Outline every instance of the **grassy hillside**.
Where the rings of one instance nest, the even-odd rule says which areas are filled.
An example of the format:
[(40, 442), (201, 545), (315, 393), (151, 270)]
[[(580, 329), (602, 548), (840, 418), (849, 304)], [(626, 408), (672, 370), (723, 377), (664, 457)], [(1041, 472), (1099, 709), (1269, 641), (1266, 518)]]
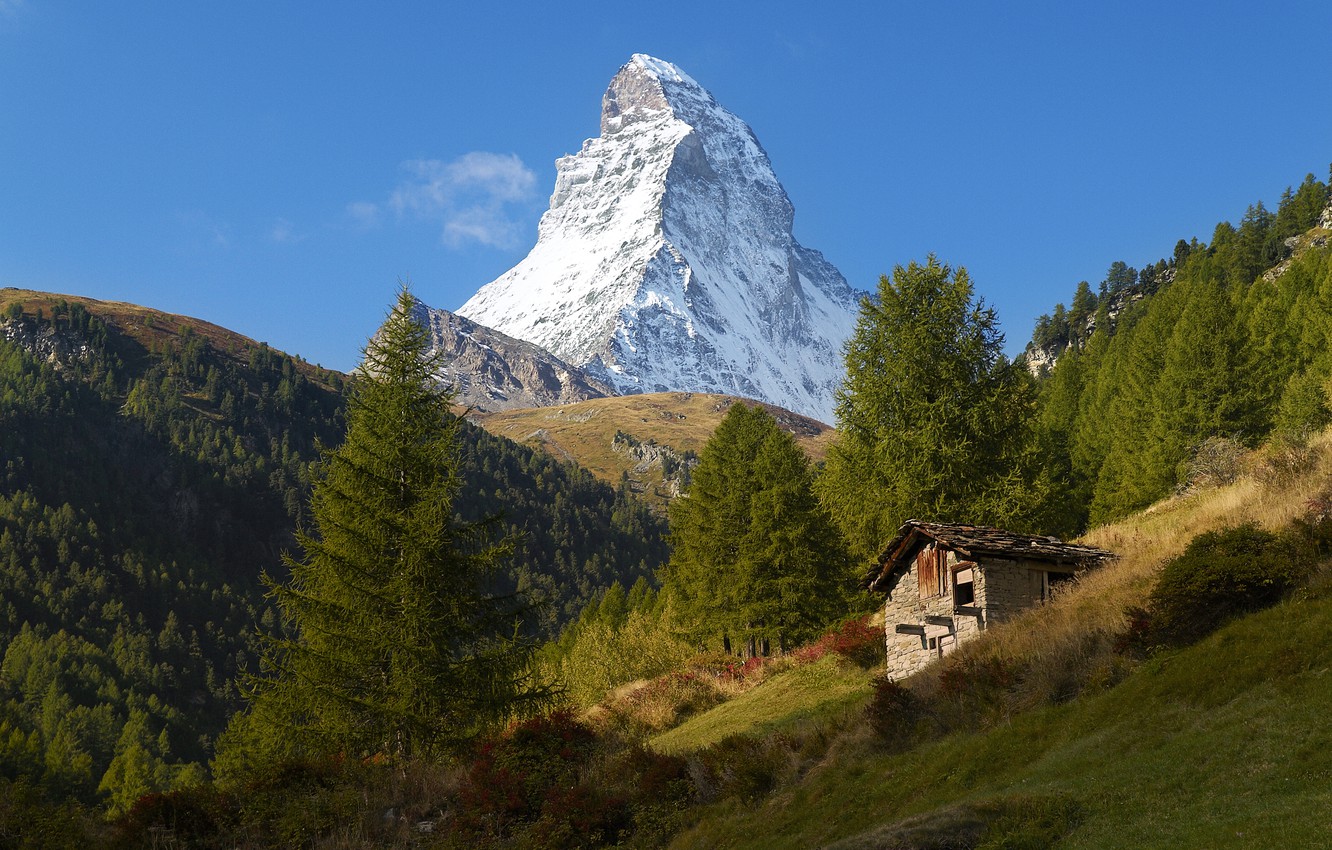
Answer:
[[(913, 817), (937, 834), (961, 833), (978, 803), (1059, 813), (1050, 833), (1067, 833), (1057, 846), (1073, 848), (1326, 846), (1332, 835), (1332, 824), (1314, 815), (1332, 804), (1332, 738), (1323, 719), (1332, 708), (1328, 674), (1332, 661), (1332, 598), (1325, 591), (1242, 620), (1189, 650), (1155, 660), (1104, 695), (1015, 717), (1012, 722), (985, 734), (960, 734), (903, 755), (876, 754), (869, 740), (852, 755), (823, 764), (806, 781), (756, 806), (723, 803), (673, 843), (673, 847), (815, 847), (880, 829), (879, 837), (910, 834), (902, 823)], [(866, 839), (845, 846), (894, 846)]]
[[(1249, 458), (1249, 473), (1232, 485), (1176, 498), (1089, 535), (1089, 540), (1122, 553), (1118, 562), (1084, 578), (1068, 595), (990, 632), (949, 659), (953, 671), (984, 671), (988, 661), (1022, 671), (1001, 699), (980, 705), (974, 731), (957, 731), (904, 752), (876, 736), (858, 710), (854, 686), (812, 701), (787, 696), (811, 670), (804, 667), (773, 677), (738, 700), (723, 704), (656, 738), (653, 744), (679, 752), (681, 740), (700, 746), (719, 739), (714, 730), (758, 733), (771, 748), (773, 719), (790, 702), (825, 720), (823, 757), (787, 776), (775, 793), (760, 801), (733, 798), (711, 805), (691, 828), (676, 837), (673, 847), (844, 847), (1219, 847), (1328, 846), (1332, 825), (1317, 815), (1332, 802), (1332, 733), (1324, 721), (1332, 704), (1332, 580), (1325, 568), (1308, 587), (1273, 609), (1236, 621), (1190, 649), (1160, 652), (1144, 663), (1116, 662), (1088, 636), (1124, 632), (1126, 607), (1144, 603), (1157, 570), (1198, 532), (1248, 521), (1279, 528), (1323, 496), (1332, 468), (1332, 446), (1324, 434), (1298, 464), (1279, 451)], [(1068, 701), (1050, 697), (1058, 671), (1079, 666), (1098, 668), (1082, 671), (1081, 695)], [(779, 733), (808, 747), (809, 732), (792, 734), (790, 720), (778, 723)], [(963, 684), (962, 694), (984, 694), (988, 683)], [(857, 700), (864, 706), (870, 690), (866, 682)]]
[(684, 753), (711, 745), (737, 734), (777, 734), (812, 723), (839, 720), (849, 712), (860, 709), (869, 693), (870, 679), (865, 670), (834, 655), (829, 655), (812, 664), (798, 666), (767, 679), (736, 697), (651, 739), (649, 743), (654, 750), (669, 753)]
[[(626, 475), (632, 489), (659, 506), (676, 494), (683, 481), (682, 470), (701, 449), (737, 398), (723, 395), (672, 392), (599, 399), (555, 407), (475, 414), (473, 419), (489, 432), (529, 445), (540, 446), (559, 458), (575, 461), (609, 484), (619, 484)], [(763, 404), (783, 428), (791, 432), (814, 461), (823, 459), (834, 432), (825, 424), (771, 405)]]

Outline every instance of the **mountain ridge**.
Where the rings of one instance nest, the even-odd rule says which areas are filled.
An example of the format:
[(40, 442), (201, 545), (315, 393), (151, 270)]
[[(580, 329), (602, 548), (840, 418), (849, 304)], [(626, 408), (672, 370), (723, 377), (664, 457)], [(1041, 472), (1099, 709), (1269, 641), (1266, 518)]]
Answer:
[(550, 207), (541, 219), (537, 244), (520, 264), (484, 286), (456, 312), (480, 325), (537, 345), (624, 393), (667, 391), (715, 392), (763, 400), (829, 422), (833, 419), (834, 393), (843, 375), (841, 348), (854, 326), (861, 296), (819, 252), (801, 246), (793, 236), (794, 209), (752, 130), (677, 66), (638, 53), (614, 76), (603, 98), (601, 136), (586, 141), (578, 153), (560, 158)]

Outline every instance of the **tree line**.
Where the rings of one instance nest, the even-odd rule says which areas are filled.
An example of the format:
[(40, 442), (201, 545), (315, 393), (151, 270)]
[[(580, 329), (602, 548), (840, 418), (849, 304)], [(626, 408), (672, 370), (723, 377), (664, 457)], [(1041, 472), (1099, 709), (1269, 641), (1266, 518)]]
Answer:
[[(1210, 440), (1222, 439), (1250, 448), (1270, 439), (1297, 440), (1329, 423), (1328, 393), (1332, 364), (1327, 352), (1332, 308), (1328, 251), (1314, 246), (1293, 256), (1291, 240), (1315, 226), (1328, 202), (1328, 186), (1309, 175), (1297, 190), (1286, 189), (1278, 212), (1272, 215), (1259, 203), (1249, 207), (1238, 227), (1221, 221), (1208, 243), (1181, 241), (1172, 260), (1169, 284), (1126, 307), (1112, 327), (1108, 324), (1064, 351), (1041, 387), (1038, 418), (1052, 470), (1064, 480), (1072, 509), (1066, 523), (1076, 529), (1113, 519), (1144, 507), (1188, 483), (1191, 462)], [(1280, 275), (1263, 276), (1278, 261), (1286, 264)]]

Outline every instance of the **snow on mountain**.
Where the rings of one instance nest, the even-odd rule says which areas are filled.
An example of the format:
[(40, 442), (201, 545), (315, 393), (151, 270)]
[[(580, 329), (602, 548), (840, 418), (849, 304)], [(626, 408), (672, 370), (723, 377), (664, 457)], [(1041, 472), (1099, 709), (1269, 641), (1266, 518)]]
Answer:
[(537, 244), (520, 264), (479, 290), (457, 313), (475, 322), (542, 347), (626, 393), (677, 390), (727, 393), (767, 401), (829, 422), (833, 421), (834, 393), (843, 376), (842, 344), (854, 328), (860, 295), (822, 255), (799, 244), (792, 234), (794, 209), (751, 129), (676, 66), (640, 53), (616, 74), (603, 98), (600, 137), (586, 141), (579, 153), (559, 159), (550, 208), (541, 219)]

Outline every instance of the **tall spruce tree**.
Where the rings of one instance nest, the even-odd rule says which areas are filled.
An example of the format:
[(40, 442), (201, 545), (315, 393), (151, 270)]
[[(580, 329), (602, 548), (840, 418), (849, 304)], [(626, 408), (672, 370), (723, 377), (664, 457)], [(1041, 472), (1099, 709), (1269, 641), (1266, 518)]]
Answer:
[(674, 501), (670, 508), (672, 551), (665, 585), (681, 602), (682, 613), (700, 639), (720, 639), (727, 650), (740, 643), (750, 655), (768, 648), (788, 648), (814, 633), (842, 611), (849, 583), (847, 551), (827, 512), (813, 495), (810, 462), (796, 443), (763, 408), (738, 403), (733, 406), (702, 451), (687, 495)]
[(484, 588), (508, 551), (485, 523), (467, 524), (455, 520), (453, 506), (459, 490), (457, 433), (461, 422), (450, 410), (451, 394), (436, 387), (425, 328), (413, 317), (415, 301), (405, 287), (380, 331), (367, 347), (360, 375), (348, 398), (346, 441), (336, 449), (325, 450), (311, 499), (312, 528), (297, 537), (304, 556), (285, 558), (292, 574), (289, 583), (269, 582), (291, 636), (270, 638), (266, 675), (254, 683), (251, 725), (271, 739), (278, 735), (306, 750), (407, 758), (456, 749), (524, 703), (544, 698), (528, 681), (529, 646), (515, 639), (516, 599), (490, 596)]
[(847, 345), (847, 375), (837, 403), (838, 433), (818, 490), (859, 557), (870, 557), (909, 518), (1008, 525), (1020, 529), (1044, 529), (1052, 525), (1049, 477), (1040, 467), (1033, 424), (1035, 388), (1026, 372), (1010, 363), (1002, 353), (1003, 340), (993, 310), (973, 297), (973, 286), (964, 268), (954, 270), (930, 255), (925, 263), (896, 267), (892, 279), (881, 278), (876, 299), (863, 300), (856, 329)]

